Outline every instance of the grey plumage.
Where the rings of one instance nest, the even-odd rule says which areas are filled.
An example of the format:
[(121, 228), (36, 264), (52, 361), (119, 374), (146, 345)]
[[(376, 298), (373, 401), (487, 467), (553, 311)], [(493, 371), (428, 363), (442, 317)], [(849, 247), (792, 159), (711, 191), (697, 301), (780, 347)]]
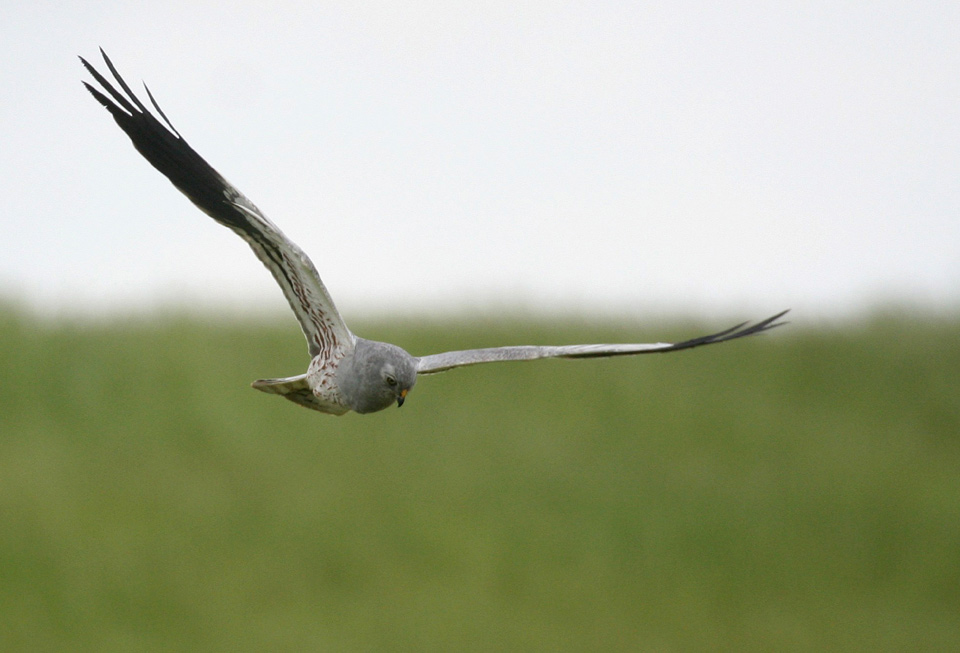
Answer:
[(416, 359), (399, 347), (391, 344), (358, 338), (356, 346), (351, 356), (346, 357), (340, 364), (335, 376), (336, 383), (350, 408), (359, 413), (367, 413), (382, 410), (395, 402), (402, 405), (407, 393), (414, 387), (417, 375)]
[(416, 358), (395, 345), (358, 338), (348, 329), (310, 259), (248, 199), (220, 175), (180, 136), (145, 85), (146, 94), (163, 123), (136, 97), (101, 48), (101, 55), (122, 93), (81, 56), (81, 62), (106, 94), (84, 81), (85, 87), (110, 113), (141, 154), (201, 210), (242, 237), (275, 278), (297, 318), (307, 341), (311, 360), (306, 373), (292, 377), (254, 381), (253, 387), (266, 393), (277, 394), (306, 407), (338, 416), (352, 410), (359, 413), (377, 412), (395, 403), (401, 406), (420, 374), (433, 374), (457, 367), (490, 362), (531, 360), (545, 358), (593, 358), (677, 351), (731, 340), (760, 333), (784, 324), (780, 320), (786, 311), (752, 325), (744, 323), (718, 333), (676, 343), (630, 344), (596, 344), (557, 346), (516, 346), (446, 352)]

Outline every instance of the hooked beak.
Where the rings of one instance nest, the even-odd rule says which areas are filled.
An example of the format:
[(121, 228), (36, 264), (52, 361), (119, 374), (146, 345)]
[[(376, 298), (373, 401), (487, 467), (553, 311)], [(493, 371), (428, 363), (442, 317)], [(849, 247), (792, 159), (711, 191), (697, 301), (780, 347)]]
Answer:
[(402, 406), (409, 391), (408, 389), (403, 389), (400, 393), (399, 397), (397, 401), (398, 408)]

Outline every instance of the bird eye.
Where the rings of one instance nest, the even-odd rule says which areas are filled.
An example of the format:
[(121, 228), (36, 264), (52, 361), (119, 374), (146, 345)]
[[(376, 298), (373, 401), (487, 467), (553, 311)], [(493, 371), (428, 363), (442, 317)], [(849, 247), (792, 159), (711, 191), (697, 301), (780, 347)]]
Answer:
[(385, 379), (386, 383), (390, 386), (394, 386), (398, 383), (397, 382), (395, 378), (391, 376), (386, 376)]

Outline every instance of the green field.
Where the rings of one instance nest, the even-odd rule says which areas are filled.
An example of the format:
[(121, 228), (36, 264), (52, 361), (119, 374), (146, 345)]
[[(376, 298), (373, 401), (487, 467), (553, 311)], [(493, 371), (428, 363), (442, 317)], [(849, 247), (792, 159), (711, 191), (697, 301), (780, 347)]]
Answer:
[[(366, 416), (327, 417), (248, 388), (254, 378), (301, 373), (306, 349), (292, 318), (274, 322), (157, 315), (110, 324), (36, 320), (9, 307), (0, 314), (0, 651), (960, 651), (960, 320), (941, 318), (907, 321), (889, 315), (836, 327), (791, 325), (765, 336), (682, 353), (629, 359), (516, 363), (474, 367), (422, 378), (403, 408)], [(354, 325), (364, 336), (397, 342), (415, 354), (472, 346), (689, 337), (728, 325), (662, 321), (631, 329), (624, 323), (489, 322), (482, 320)]]

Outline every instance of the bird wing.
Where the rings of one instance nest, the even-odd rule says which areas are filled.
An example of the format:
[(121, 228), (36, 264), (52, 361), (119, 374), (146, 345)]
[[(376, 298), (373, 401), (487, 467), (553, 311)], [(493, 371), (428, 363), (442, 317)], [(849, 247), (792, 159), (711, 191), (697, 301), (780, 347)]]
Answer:
[(513, 346), (445, 352), (418, 358), (417, 374), (432, 374), (458, 367), (490, 362), (532, 360), (546, 358), (592, 358), (672, 352), (700, 346), (714, 344), (760, 333), (787, 323), (778, 320), (789, 311), (784, 311), (756, 324), (742, 323), (721, 332), (675, 343), (619, 344), (591, 344), (556, 346)]
[(230, 228), (246, 241), (260, 260), (272, 273), (297, 317), (306, 338), (311, 357), (344, 348), (351, 349), (356, 341), (337, 310), (314, 265), (303, 251), (291, 241), (248, 199), (227, 181), (186, 142), (162, 111), (146, 86), (147, 95), (163, 122), (154, 117), (123, 80), (108, 57), (101, 49), (105, 63), (125, 95), (121, 93), (82, 57), (81, 62), (109, 97), (86, 82), (84, 86), (112, 115), (117, 123), (130, 138), (137, 150), (199, 208), (219, 223)]

